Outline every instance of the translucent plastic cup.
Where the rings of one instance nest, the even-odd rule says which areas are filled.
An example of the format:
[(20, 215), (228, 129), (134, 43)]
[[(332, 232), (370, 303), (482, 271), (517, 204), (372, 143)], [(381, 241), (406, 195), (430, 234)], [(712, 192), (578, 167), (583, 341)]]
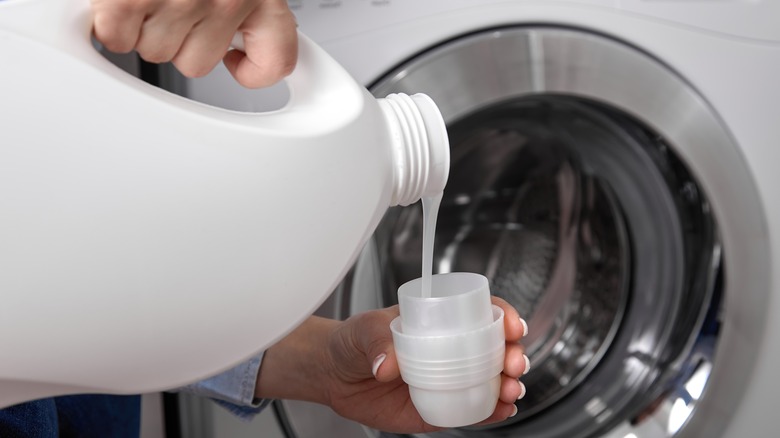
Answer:
[(402, 377), (409, 386), (411, 399), (423, 419), (430, 424), (442, 427), (458, 427), (473, 424), (486, 419), (495, 410), (500, 388), (500, 374), (503, 368), (505, 345), (503, 310), (491, 304), (488, 282), (484, 276), (470, 272), (433, 275), (431, 297), (421, 298), (421, 279), (415, 279), (401, 286), (398, 291), (400, 314), (391, 324), (395, 349)]

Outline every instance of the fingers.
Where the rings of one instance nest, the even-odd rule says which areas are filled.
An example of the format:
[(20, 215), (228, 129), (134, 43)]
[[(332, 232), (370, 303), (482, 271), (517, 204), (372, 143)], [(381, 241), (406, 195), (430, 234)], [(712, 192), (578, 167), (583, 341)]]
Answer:
[(492, 295), (493, 304), (502, 308), (505, 315), (504, 319), (506, 340), (507, 340), (499, 400), (496, 411), (485, 423), (501, 421), (516, 414), (517, 408), (514, 403), (525, 396), (527, 387), (518, 379), (529, 372), (531, 365), (524, 348), (518, 341), (528, 334), (528, 325), (519, 315), (516, 309), (504, 300)]
[(227, 68), (238, 82), (248, 88), (257, 88), (271, 85), (290, 74), (296, 65), (298, 48), (296, 24), (293, 14), (289, 10), (283, 0), (269, 0), (264, 3), (262, 8), (252, 13), (242, 25), (239, 30), (243, 33), (246, 53), (231, 51), (225, 56), (223, 60)]
[(148, 62), (159, 63), (171, 61), (179, 52), (183, 43), (193, 28), (210, 11), (200, 6), (199, 2), (188, 0), (162, 2), (155, 10), (148, 13), (143, 23), (135, 49), (142, 58)]
[(200, 77), (209, 73), (222, 59), (228, 50), (232, 38), (244, 17), (243, 13), (236, 16), (227, 15), (224, 11), (217, 10), (193, 26), (182, 43), (178, 51), (171, 60), (178, 70), (187, 77)]
[(504, 374), (505, 374), (514, 378), (518, 378), (527, 373), (530, 369), (530, 361), (524, 353), (524, 348), (522, 345), (515, 343), (507, 343), (504, 360)]
[(506, 375), (501, 375), (501, 383), (499, 399), (500, 400), (506, 403), (512, 403), (524, 397), (526, 392), (525, 385), (517, 379)]
[(505, 355), (505, 364), (502, 376), (500, 395), (499, 399), (507, 403), (512, 403), (525, 395), (526, 389), (523, 383), (517, 379), (528, 372), (530, 368), (530, 362), (525, 354), (521, 345), (514, 343), (508, 343)]
[(140, 36), (141, 28), (148, 11), (156, 7), (153, 1), (142, 0), (137, 2), (133, 0), (92, 0), (92, 5), (95, 37), (110, 51), (118, 53), (127, 53), (134, 49)]
[(507, 403), (501, 400), (499, 400), (493, 413), (490, 417), (476, 424), (479, 425), (484, 425), (499, 422), (504, 420), (517, 414), (517, 408), (514, 404), (514, 402), (510, 403)]
[[(297, 33), (295, 20), (285, 0), (92, 0), (95, 36), (109, 51), (125, 53), (135, 49), (145, 61), (157, 63), (170, 61), (187, 77), (198, 77), (207, 74), (223, 59), (234, 77), (244, 86), (255, 88), (271, 85), (289, 74), (294, 68), (297, 58)], [(247, 53), (232, 51), (226, 55), (232, 39), (237, 30), (243, 32)]]
[(516, 415), (517, 411), (516, 401), (523, 398), (526, 393), (526, 389), (523, 383), (512, 377), (506, 375), (502, 375), (499, 399), (495, 410), (491, 416), (479, 423), (479, 425), (500, 422)]
[(527, 334), (527, 325), (524, 320), (521, 319), (519, 314), (513, 306), (501, 298), (496, 296), (491, 296), (492, 302), (495, 305), (501, 307), (504, 312), (504, 318), (505, 334), (507, 341), (517, 341)]

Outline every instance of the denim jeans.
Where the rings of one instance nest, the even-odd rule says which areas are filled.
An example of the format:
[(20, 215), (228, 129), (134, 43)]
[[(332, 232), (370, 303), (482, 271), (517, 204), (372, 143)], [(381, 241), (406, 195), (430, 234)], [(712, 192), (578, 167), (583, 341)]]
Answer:
[(124, 438), (138, 438), (140, 433), (140, 396), (90, 395), (76, 395), (43, 399), (17, 405), (0, 410), (0, 437), (7, 438)]

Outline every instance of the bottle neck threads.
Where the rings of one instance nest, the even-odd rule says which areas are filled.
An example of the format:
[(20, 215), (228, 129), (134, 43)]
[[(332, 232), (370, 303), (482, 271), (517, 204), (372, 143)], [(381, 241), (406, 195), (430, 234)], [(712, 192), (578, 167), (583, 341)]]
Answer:
[(378, 99), (379, 105), (385, 116), (391, 139), (394, 164), (394, 180), (391, 206), (407, 206), (417, 201), (424, 196), (432, 196), (442, 192), (448, 177), (450, 160), (449, 151), (449, 143), (445, 124), (440, 112), (434, 103), (428, 96), (422, 94), (408, 95), (400, 93), (388, 95), (385, 99)]

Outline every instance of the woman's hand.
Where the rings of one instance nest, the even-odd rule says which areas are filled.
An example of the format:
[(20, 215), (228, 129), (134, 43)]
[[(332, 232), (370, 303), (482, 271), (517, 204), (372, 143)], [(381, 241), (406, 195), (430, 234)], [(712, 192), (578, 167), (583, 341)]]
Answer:
[[(439, 430), (423, 421), (411, 402), (408, 387), (401, 378), (393, 347), (389, 324), (398, 314), (398, 307), (362, 313), (342, 322), (315, 317), (310, 318), (278, 344), (266, 351), (258, 380), (256, 395), (261, 398), (288, 398), (312, 401), (327, 405), (340, 415), (379, 430), (398, 433), (415, 433)], [(515, 309), (502, 299), (493, 296), (493, 303), (504, 309), (507, 346), (499, 400), (493, 414), (482, 423), (499, 422), (516, 413), (515, 401), (525, 393), (525, 387), (517, 380), (527, 370), (528, 364), (523, 348), (518, 342), (528, 329)]]
[[(295, 19), (284, 0), (92, 0), (95, 37), (110, 51), (124, 53), (134, 50), (146, 61), (158, 63), (171, 61), (182, 74), (189, 77), (205, 76), (222, 60), (235, 79), (245, 87), (258, 88), (272, 85), (293, 71), (297, 58), (297, 32)], [(227, 51), (236, 32), (243, 32), (246, 53), (235, 50)]]

